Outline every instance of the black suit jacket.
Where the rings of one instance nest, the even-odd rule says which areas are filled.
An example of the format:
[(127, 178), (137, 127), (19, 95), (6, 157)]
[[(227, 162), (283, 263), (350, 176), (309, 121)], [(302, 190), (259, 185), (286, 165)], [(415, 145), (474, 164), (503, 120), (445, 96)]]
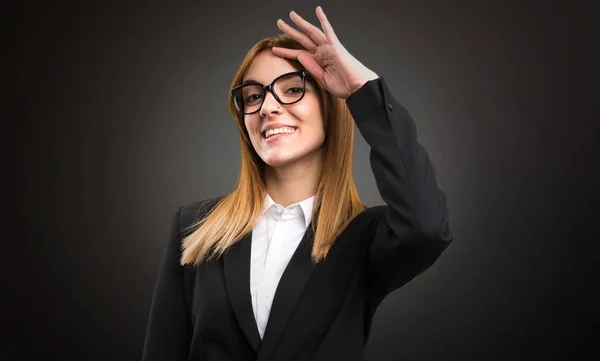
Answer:
[(309, 227), (283, 274), (275, 294), (264, 338), (260, 339), (253, 313), (249, 283), (251, 234), (247, 234), (221, 257), (197, 267), (179, 265), (181, 240), (191, 231), (184, 231), (193, 221), (203, 216), (219, 199), (214, 198), (181, 207), (175, 216), (171, 236), (160, 268), (150, 314), (143, 354), (143, 361), (224, 360), (230, 361), (305, 360), (362, 360), (375, 310), (386, 295), (403, 285), (432, 265), (451, 241), (445, 195), (437, 186), (434, 169), (425, 150), (417, 141), (415, 124), (406, 110), (391, 94), (384, 79), (369, 81), (346, 101), (359, 130), (371, 148), (370, 160), (377, 186), (386, 205), (368, 208), (353, 220), (335, 242), (324, 262), (314, 265), (310, 258), (313, 235)]

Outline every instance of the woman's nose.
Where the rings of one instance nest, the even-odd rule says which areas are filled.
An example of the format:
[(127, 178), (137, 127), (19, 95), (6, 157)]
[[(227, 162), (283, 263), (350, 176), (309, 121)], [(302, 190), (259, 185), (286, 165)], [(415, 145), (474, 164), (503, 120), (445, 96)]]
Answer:
[(263, 103), (261, 107), (261, 111), (260, 112), (261, 116), (266, 116), (274, 112), (278, 112), (280, 109), (280, 105), (279, 103), (272, 93), (273, 92), (267, 91), (265, 95)]

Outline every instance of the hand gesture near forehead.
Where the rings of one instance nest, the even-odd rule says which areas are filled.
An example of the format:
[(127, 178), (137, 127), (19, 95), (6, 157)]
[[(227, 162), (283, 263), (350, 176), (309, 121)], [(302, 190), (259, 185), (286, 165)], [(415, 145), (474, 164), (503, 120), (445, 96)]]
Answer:
[(279, 29), (303, 45), (307, 50), (299, 50), (276, 47), (273, 48), (273, 53), (278, 56), (290, 59), (297, 59), (322, 87), (339, 98), (346, 99), (368, 81), (378, 78), (378, 75), (364, 65), (348, 52), (338, 39), (321, 6), (316, 8), (316, 14), (321, 24), (322, 30), (305, 20), (292, 10), (289, 17), (302, 31), (297, 30), (280, 19), (277, 23)]

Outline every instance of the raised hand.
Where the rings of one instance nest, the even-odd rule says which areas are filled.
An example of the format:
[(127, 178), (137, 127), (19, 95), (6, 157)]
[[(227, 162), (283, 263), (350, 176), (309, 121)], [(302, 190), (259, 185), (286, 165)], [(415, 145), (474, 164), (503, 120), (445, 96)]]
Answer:
[(378, 78), (377, 74), (369, 69), (348, 52), (338, 39), (322, 8), (320, 6), (316, 8), (316, 14), (321, 24), (322, 30), (305, 20), (292, 10), (289, 17), (302, 31), (297, 30), (280, 19), (277, 22), (279, 29), (302, 44), (307, 50), (300, 50), (274, 47), (272, 51), (275, 55), (290, 59), (297, 59), (322, 87), (337, 97), (346, 99), (368, 81)]

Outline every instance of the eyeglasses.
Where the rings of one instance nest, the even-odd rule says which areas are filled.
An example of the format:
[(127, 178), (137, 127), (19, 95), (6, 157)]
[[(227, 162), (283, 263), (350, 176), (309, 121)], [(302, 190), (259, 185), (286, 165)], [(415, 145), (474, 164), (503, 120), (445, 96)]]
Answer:
[(250, 82), (234, 87), (231, 91), (231, 95), (236, 108), (241, 114), (253, 114), (260, 110), (264, 101), (267, 91), (270, 91), (278, 102), (285, 105), (296, 103), (304, 97), (306, 88), (306, 79), (311, 77), (306, 71), (297, 71), (284, 74), (278, 77), (270, 85), (263, 85), (257, 82)]

